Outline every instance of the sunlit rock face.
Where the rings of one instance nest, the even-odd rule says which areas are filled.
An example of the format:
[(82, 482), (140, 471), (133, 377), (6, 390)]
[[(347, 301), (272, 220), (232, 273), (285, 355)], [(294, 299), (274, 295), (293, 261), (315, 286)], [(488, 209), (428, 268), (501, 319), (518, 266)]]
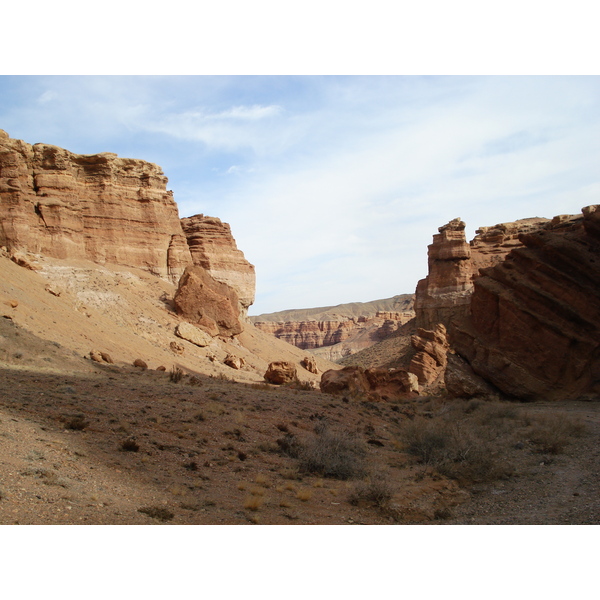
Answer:
[(44, 144), (30, 145), (22, 141), (12, 139), (0, 129), (0, 245), (12, 250), (24, 250), (56, 258), (83, 258), (102, 264), (108, 263), (145, 269), (158, 276), (176, 282), (192, 259), (179, 220), (177, 206), (170, 191), (166, 189), (167, 180), (159, 166), (142, 160), (123, 158), (108, 152), (91, 155), (79, 155), (55, 146)]
[(254, 303), (256, 280), (254, 266), (245, 259), (243, 252), (238, 249), (235, 240), (232, 235), (229, 224), (221, 222), (218, 218), (210, 217), (199, 214), (188, 218), (181, 219), (181, 224), (190, 250), (193, 263), (205, 269), (218, 281), (226, 284), (235, 290), (239, 300), (240, 311), (243, 319), (247, 314), (248, 307)]

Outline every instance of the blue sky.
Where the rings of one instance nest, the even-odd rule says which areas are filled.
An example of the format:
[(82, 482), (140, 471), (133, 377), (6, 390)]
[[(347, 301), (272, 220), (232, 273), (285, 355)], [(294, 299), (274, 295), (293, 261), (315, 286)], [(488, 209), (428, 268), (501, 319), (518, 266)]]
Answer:
[(414, 291), (418, 279), (427, 274), (426, 249), (438, 227), (458, 216), (465, 220), (469, 240), (477, 227), (520, 218), (578, 212), (584, 206), (600, 202), (600, 77), (594, 76), (151, 76), (0, 76), (0, 126), (14, 138), (52, 144), (83, 154), (109, 151), (159, 164), (165, 171), (182, 217), (202, 212), (229, 222), (239, 247), (257, 268), (257, 296), (250, 314), (376, 299)]

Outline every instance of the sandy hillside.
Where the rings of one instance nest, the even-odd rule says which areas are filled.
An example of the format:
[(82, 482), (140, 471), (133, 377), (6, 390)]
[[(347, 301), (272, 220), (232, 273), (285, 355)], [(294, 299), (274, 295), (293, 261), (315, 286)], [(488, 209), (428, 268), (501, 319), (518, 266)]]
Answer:
[[(39, 257), (29, 257), (36, 268), (35, 272), (17, 265), (5, 256), (0, 256), (0, 313), (39, 337), (57, 343), (81, 356), (95, 350), (108, 353), (117, 365), (130, 365), (139, 358), (145, 361), (151, 370), (164, 365), (168, 371), (175, 365), (185, 370), (210, 375), (221, 375), (241, 381), (261, 381), (270, 361), (287, 360), (296, 364), (300, 380), (317, 382), (319, 377), (302, 368), (299, 363), (308, 353), (258, 331), (249, 322), (238, 339), (221, 340), (216, 337), (208, 347), (201, 348), (176, 336), (175, 329), (181, 319), (172, 311), (171, 302), (176, 287), (141, 270), (116, 266), (102, 266), (86, 261), (65, 261)], [(229, 353), (245, 360), (244, 369), (236, 370), (222, 363)], [(323, 359), (316, 359), (320, 371), (339, 367)], [(181, 356), (170, 350), (171, 341), (185, 348)]]

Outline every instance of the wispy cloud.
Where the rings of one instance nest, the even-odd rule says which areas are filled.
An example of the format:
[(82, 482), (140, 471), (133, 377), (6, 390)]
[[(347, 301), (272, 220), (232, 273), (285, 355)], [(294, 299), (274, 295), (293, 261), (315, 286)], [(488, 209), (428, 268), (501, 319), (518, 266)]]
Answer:
[(86, 153), (108, 150), (160, 163), (168, 176), (183, 217), (201, 211), (229, 222), (240, 247), (257, 268), (258, 288), (254, 313), (369, 299), (414, 291), (416, 281), (426, 273), (426, 247), (439, 226), (460, 215), (467, 223), (470, 237), (478, 226), (532, 216), (577, 212), (582, 206), (600, 201), (598, 167), (600, 156), (600, 77), (122, 77), (46, 78), (0, 78), (0, 127), (31, 142), (44, 141)]

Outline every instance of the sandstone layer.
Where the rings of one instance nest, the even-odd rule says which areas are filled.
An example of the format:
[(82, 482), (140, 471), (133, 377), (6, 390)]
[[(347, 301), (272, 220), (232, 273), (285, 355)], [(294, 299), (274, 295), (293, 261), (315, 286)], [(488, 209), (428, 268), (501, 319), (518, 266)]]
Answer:
[(144, 269), (160, 277), (176, 282), (192, 259), (180, 224), (177, 207), (172, 192), (166, 190), (167, 179), (157, 165), (142, 160), (123, 158), (108, 152), (92, 155), (79, 155), (55, 146), (44, 144), (31, 145), (19, 140), (13, 140), (0, 129), (0, 246), (5, 246), (11, 251), (22, 250), (62, 259), (87, 259), (100, 264), (110, 263)]
[(573, 217), (563, 216), (555, 218), (545, 227), (520, 236), (519, 240), (522, 245), (512, 250), (503, 262), (482, 271), (481, 276), (474, 281), (474, 290), (470, 304), (470, 315), (455, 320), (450, 331), (451, 342), (456, 351), (468, 361), (474, 372), (507, 394), (527, 400), (576, 398), (589, 393), (600, 393), (600, 220), (600, 210), (594, 206), (583, 209), (581, 216)]
[(464, 233), (465, 223), (458, 218), (439, 228), (439, 233), (433, 236), (433, 242), (428, 248), (428, 274), (426, 278), (418, 282), (415, 297), (415, 309), (418, 327), (431, 330), (440, 322), (448, 327), (453, 318), (468, 316), (474, 282), (480, 276), (480, 270), (501, 263), (510, 251), (522, 246), (521, 235), (531, 233), (542, 229), (549, 223), (548, 219), (535, 217), (477, 229), (475, 238), (468, 244)]

